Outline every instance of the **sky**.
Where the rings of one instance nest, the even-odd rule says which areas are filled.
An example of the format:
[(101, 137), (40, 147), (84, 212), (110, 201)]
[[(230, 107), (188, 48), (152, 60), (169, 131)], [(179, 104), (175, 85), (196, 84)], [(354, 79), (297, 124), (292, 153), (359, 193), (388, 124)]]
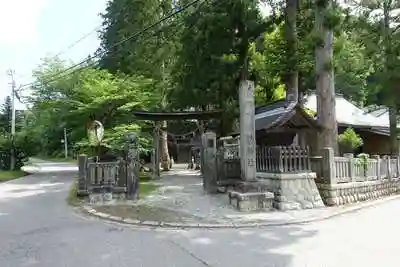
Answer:
[[(11, 94), (10, 80), (7, 74), (7, 70), (11, 68), (15, 70), (15, 74), (17, 87), (22, 84), (28, 83), (32, 81), (31, 74), (33, 69), (41, 63), (41, 59), (47, 56), (55, 55), (64, 51), (66, 51), (59, 56), (63, 59), (68, 59), (78, 62), (96, 50), (99, 44), (96, 32), (90, 35), (71, 49), (65, 50), (70, 45), (97, 27), (101, 25), (101, 19), (99, 13), (103, 12), (105, 8), (107, 0), (0, 0), (0, 103), (2, 103), (5, 97)], [(18, 103), (16, 108), (24, 108), (23, 104)]]

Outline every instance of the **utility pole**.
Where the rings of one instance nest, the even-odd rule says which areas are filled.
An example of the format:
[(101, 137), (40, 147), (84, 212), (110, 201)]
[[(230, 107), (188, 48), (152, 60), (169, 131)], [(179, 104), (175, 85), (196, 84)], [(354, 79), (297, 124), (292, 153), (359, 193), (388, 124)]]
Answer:
[(15, 102), (16, 85), (15, 80), (15, 71), (10, 69), (7, 74), (11, 79), (11, 86), (12, 90), (11, 101), (12, 108), (11, 106), (12, 111), (11, 124), (11, 154), (10, 165), (10, 169), (12, 172), (15, 168), (15, 125), (16, 121)]
[(64, 128), (64, 143), (65, 159), (69, 158), (68, 157), (68, 144), (67, 135), (67, 131), (65, 127)]

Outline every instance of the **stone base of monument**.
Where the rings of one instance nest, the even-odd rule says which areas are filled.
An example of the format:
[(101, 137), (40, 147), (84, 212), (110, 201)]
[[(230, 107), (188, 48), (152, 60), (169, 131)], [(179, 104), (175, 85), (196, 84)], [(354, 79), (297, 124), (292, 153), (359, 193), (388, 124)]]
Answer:
[(78, 182), (77, 190), (77, 194), (79, 197), (83, 197), (88, 196), (88, 191), (86, 187), (86, 181), (83, 179), (79, 179)]
[(233, 191), (242, 192), (240, 193), (259, 192), (271, 192), (271, 185), (268, 181), (262, 180), (256, 180), (254, 181), (237, 181), (233, 186)]
[(271, 210), (273, 207), (274, 194), (270, 192), (254, 192), (242, 193), (235, 191), (231, 191), (228, 193), (229, 199), (229, 203), (240, 211), (254, 211), (267, 210)]
[(124, 193), (92, 193), (90, 194), (89, 195), (89, 203), (92, 205), (109, 204), (115, 202), (119, 200), (125, 200), (126, 198), (126, 194)]
[(312, 172), (296, 173), (261, 173), (257, 173), (257, 178), (267, 184), (266, 187), (268, 187), (270, 191), (274, 192), (274, 201), (273, 205), (275, 209), (282, 210), (289, 210), (308, 209), (325, 207), (315, 182), (316, 174)]
[(125, 200), (126, 198), (126, 193), (124, 190), (117, 188), (116, 189), (112, 188), (98, 187), (96, 189), (96, 187), (91, 190), (93, 191), (89, 193), (89, 202), (91, 205), (102, 204), (109, 204), (116, 201), (121, 200)]

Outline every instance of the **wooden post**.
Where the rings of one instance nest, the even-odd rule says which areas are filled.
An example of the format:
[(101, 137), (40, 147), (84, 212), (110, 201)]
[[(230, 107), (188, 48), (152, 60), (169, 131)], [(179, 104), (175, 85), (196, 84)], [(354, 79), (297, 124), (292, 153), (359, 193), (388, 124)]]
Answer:
[(79, 155), (78, 158), (79, 175), (78, 178), (78, 195), (82, 196), (88, 194), (87, 180), (88, 178), (87, 171), (87, 167), (88, 159), (87, 155)]
[(387, 178), (390, 180), (392, 180), (392, 174), (391, 161), (391, 157), (389, 156), (384, 156), (386, 157), (387, 171)]
[(158, 123), (156, 122), (154, 126), (155, 127), (153, 133), (153, 159), (152, 165), (153, 171), (153, 177), (154, 179), (158, 179), (160, 176), (160, 148), (160, 143), (159, 132)]
[(354, 154), (350, 153), (345, 153), (343, 156), (348, 159), (349, 163), (348, 167), (349, 169), (350, 181), (352, 182), (356, 182), (355, 171), (354, 166), (353, 162), (354, 164)]
[(327, 147), (322, 150), (323, 160), (323, 165), (322, 163), (323, 171), (323, 176), (325, 180), (328, 184), (337, 184), (336, 174), (335, 171), (334, 152), (333, 148)]
[(92, 173), (90, 168), (90, 164), (95, 162), (95, 158), (92, 157), (87, 159), (86, 170), (86, 187), (89, 193), (92, 189)]
[(310, 150), (309, 146), (306, 146), (304, 151), (306, 158), (306, 160), (305, 160), (307, 164), (306, 169), (307, 171), (311, 171), (311, 163), (310, 154)]
[(377, 180), (381, 180), (381, 174), (380, 176), (381, 169), (380, 171), (381, 160), (379, 155), (372, 155), (371, 158), (376, 160), (377, 162), (376, 172)]
[(278, 171), (279, 173), (283, 173), (284, 171), (284, 165), (283, 167), (284, 163), (283, 158), (282, 147), (278, 146), (280, 147), (277, 147), (277, 154), (276, 152), (278, 159)]

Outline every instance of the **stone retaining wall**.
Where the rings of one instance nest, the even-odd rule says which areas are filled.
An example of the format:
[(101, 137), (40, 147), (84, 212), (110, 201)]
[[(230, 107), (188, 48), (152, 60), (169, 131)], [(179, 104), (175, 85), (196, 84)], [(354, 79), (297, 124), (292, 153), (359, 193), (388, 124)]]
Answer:
[(320, 194), (315, 182), (316, 174), (311, 172), (299, 173), (271, 173), (257, 172), (257, 178), (265, 183), (268, 190), (274, 193), (274, 208), (281, 210), (287, 210), (308, 209), (324, 207)]
[(327, 206), (335, 206), (358, 202), (362, 201), (366, 201), (378, 198), (395, 194), (400, 193), (400, 181), (399, 177), (394, 179), (387, 179), (374, 181), (356, 182), (347, 183), (331, 184), (325, 184), (317, 183), (317, 186), (320, 192), (322, 198), (324, 202)]

